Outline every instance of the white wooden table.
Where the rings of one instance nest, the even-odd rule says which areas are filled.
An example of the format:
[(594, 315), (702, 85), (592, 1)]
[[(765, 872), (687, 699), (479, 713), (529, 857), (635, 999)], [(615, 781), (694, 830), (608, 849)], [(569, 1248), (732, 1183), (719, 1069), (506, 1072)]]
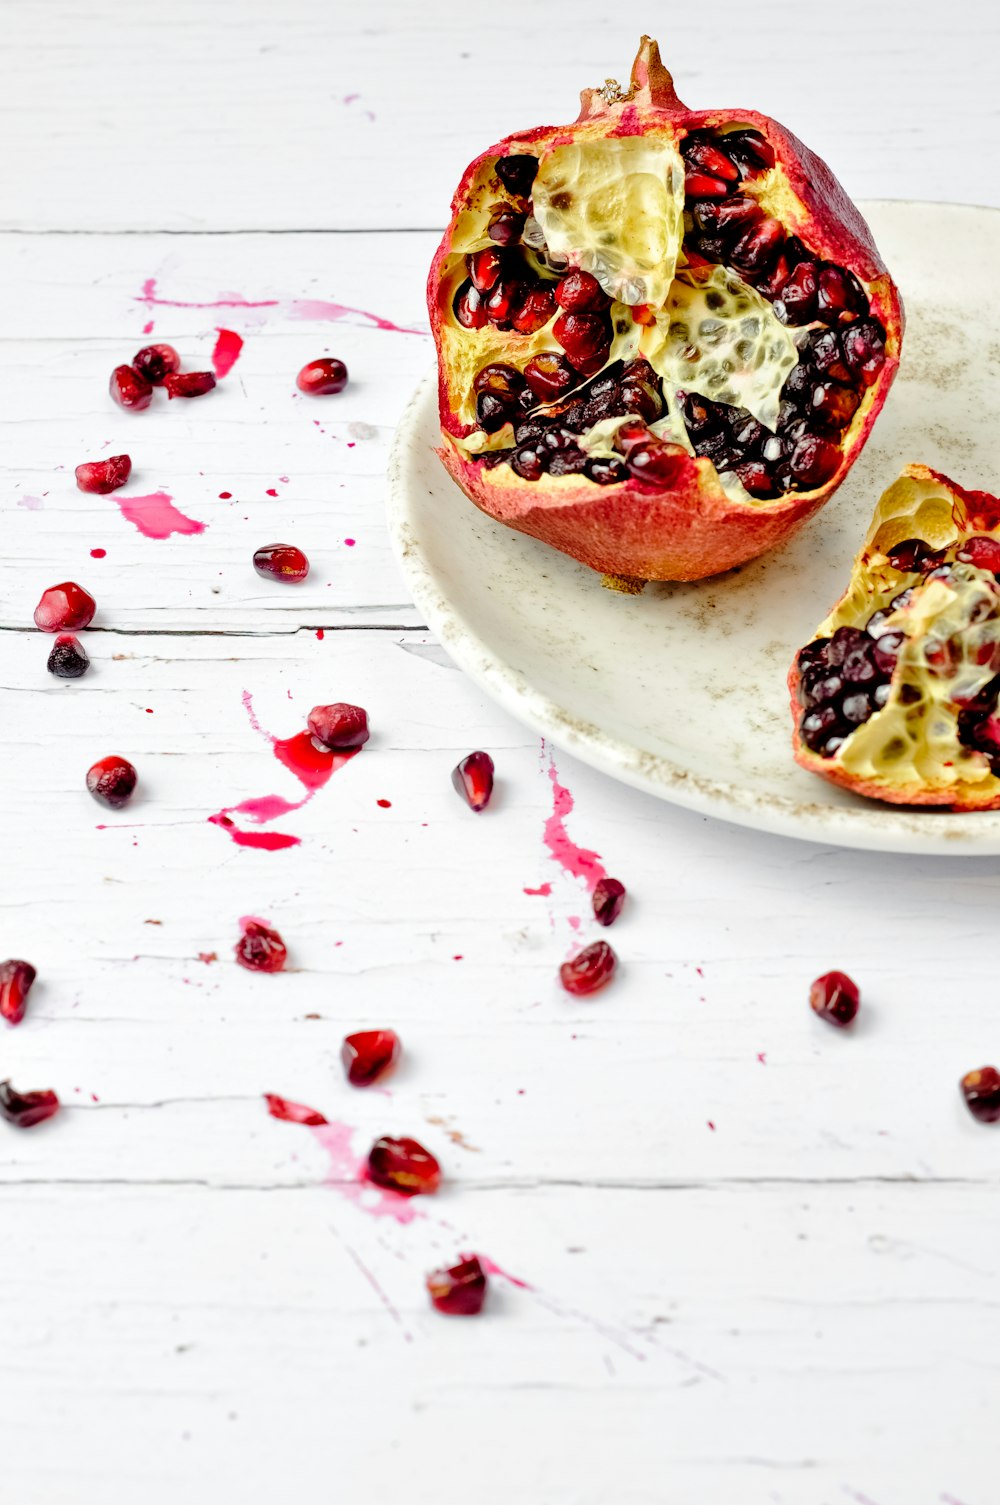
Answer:
[[(309, 0), (174, 0), (168, 5), (7, 0), (0, 187), (3, 547), (0, 560), (3, 955), (27, 956), (40, 970), (29, 1019), (3, 1037), (3, 1075), (62, 1094), (62, 1116), (0, 1145), (0, 1497), (24, 1505), (307, 1501), (476, 1505), (996, 1505), (1000, 1139), (965, 1115), (956, 1079), (1000, 1054), (996, 972), (1000, 864), (860, 855), (765, 837), (655, 803), (540, 745), (452, 668), (406, 599), (383, 526), (384, 466), (394, 422), (431, 358), (422, 280), (466, 159), (512, 127), (573, 116), (577, 88), (626, 73), (639, 30), (654, 30), (692, 103), (751, 103), (777, 114), (829, 159), (854, 195), (999, 202), (995, 10), (921, 3), (675, 7), (627, 19), (596, 0), (483, 8)], [(309, 803), (272, 826), (302, 839), (281, 852), (238, 847), (207, 816), (254, 795), (302, 796), (248, 719), (244, 691), (264, 729), (290, 736), (315, 701), (353, 699), (371, 711), (373, 743)], [(629, 886), (629, 908), (612, 934), (623, 974), (600, 999), (573, 1004), (554, 981), (588, 899), (543, 839), (553, 808), (552, 766), (574, 802), (565, 831)], [(146, 324), (201, 367), (221, 326), (246, 341), (232, 374), (212, 397), (131, 417), (110, 406), (107, 373), (142, 344)], [(441, 1156), (447, 1186), (411, 1223), (370, 1215), (349, 1183), (349, 1159), (381, 1132), (414, 1134)], [(50, 678), (30, 614), (42, 586), (77, 578), (98, 597), (90, 676), (70, 685)], [(153, 541), (71, 478), (79, 460), (128, 449), (136, 466), (129, 494), (164, 492), (205, 531)], [(471, 1247), (506, 1269), (479, 1321), (448, 1321), (428, 1309), (424, 1270)], [(348, 1029), (392, 1025), (404, 1036), (407, 1061), (386, 1092), (349, 1090), (337, 1054)], [(809, 980), (833, 966), (858, 977), (866, 1011), (850, 1039), (823, 1027), (806, 1007)], [(102, 817), (82, 788), (88, 763), (112, 750), (136, 761), (142, 792), (126, 813)], [(255, 977), (232, 963), (241, 914), (272, 920), (290, 945), (288, 973)], [(478, 745), (495, 755), (500, 783), (493, 809), (475, 818), (450, 789), (452, 764)], [(249, 567), (253, 548), (279, 538), (307, 549), (314, 573), (300, 590), (267, 585)], [(265, 1090), (312, 1104), (343, 1126), (339, 1153), (264, 1111)], [(325, 350), (347, 361), (352, 385), (326, 402), (295, 395), (297, 368)]]

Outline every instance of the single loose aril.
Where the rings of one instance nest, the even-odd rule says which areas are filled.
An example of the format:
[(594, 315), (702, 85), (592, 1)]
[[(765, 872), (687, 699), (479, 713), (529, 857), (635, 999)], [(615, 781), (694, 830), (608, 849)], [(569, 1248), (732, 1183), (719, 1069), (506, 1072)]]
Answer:
[(153, 388), (149, 381), (130, 366), (124, 364), (115, 368), (110, 378), (109, 389), (112, 398), (121, 408), (132, 411), (141, 411), (147, 409), (152, 402)]
[(336, 358), (323, 357), (309, 362), (300, 370), (296, 379), (296, 384), (299, 390), (307, 395), (334, 395), (343, 390), (348, 381), (348, 372), (344, 363)]
[(301, 549), (293, 545), (277, 543), (259, 548), (254, 552), (253, 561), (254, 569), (260, 577), (273, 579), (288, 583), (300, 583), (308, 577), (310, 567), (308, 558)]
[(487, 1291), (487, 1276), (478, 1258), (472, 1255), (449, 1268), (443, 1268), (430, 1273), (426, 1279), (427, 1289), (434, 1307), (443, 1314), (464, 1316), (477, 1315), (482, 1309)]
[(308, 729), (315, 743), (330, 750), (348, 750), (362, 747), (369, 739), (370, 734), (367, 713), (363, 708), (345, 703), (335, 703), (330, 705), (314, 706), (308, 716)]
[(375, 1184), (408, 1196), (433, 1193), (439, 1188), (441, 1177), (440, 1167), (435, 1157), (414, 1139), (406, 1137), (399, 1138), (381, 1137), (373, 1145), (368, 1157), (368, 1176)]
[(486, 752), (479, 750), (471, 753), (461, 760), (452, 772), (452, 783), (458, 793), (462, 796), (473, 811), (482, 811), (488, 804), (493, 794), (495, 765), (491, 756)]
[(163, 385), (166, 376), (180, 371), (181, 362), (178, 353), (171, 345), (160, 343), (144, 347), (136, 353), (131, 364), (133, 369), (150, 384), (154, 386)]
[(132, 763), (119, 755), (110, 755), (93, 764), (86, 774), (86, 786), (91, 795), (97, 800), (112, 809), (120, 809), (132, 798), (137, 782), (137, 771)]
[(82, 463), (75, 468), (76, 483), (79, 490), (86, 493), (109, 494), (124, 485), (129, 478), (132, 466), (131, 458), (126, 454), (111, 457), (105, 460)]
[(47, 671), (59, 678), (71, 679), (80, 678), (87, 672), (90, 662), (89, 657), (77, 638), (71, 634), (63, 634), (58, 636), (47, 660)]
[(9, 1079), (0, 1083), (0, 1117), (19, 1128), (27, 1128), (49, 1119), (58, 1111), (60, 1105), (58, 1095), (53, 1090), (37, 1090), (21, 1093), (13, 1087)]
[(985, 1123), (993, 1123), (1000, 1122), (1000, 1072), (992, 1066), (985, 1066), (979, 1069), (971, 1071), (962, 1078), (960, 1086), (966, 1105), (973, 1116), (979, 1121)]
[(605, 877), (597, 881), (592, 896), (592, 902), (595, 918), (602, 926), (609, 926), (619, 917), (627, 895), (625, 887), (619, 880)]
[(401, 1051), (401, 1042), (398, 1035), (392, 1030), (361, 1031), (345, 1037), (341, 1050), (341, 1059), (349, 1082), (355, 1086), (368, 1086), (388, 1073), (398, 1061)]
[(617, 955), (606, 941), (597, 941), (586, 947), (575, 957), (560, 966), (560, 979), (564, 989), (575, 996), (587, 996), (595, 993), (609, 983), (615, 972), (617, 965)]
[(0, 963), (0, 1015), (8, 1024), (13, 1025), (20, 1023), (24, 1016), (27, 1004), (28, 995), (36, 977), (35, 967), (23, 960), (11, 959)]
[(96, 611), (96, 601), (85, 589), (74, 582), (68, 581), (49, 588), (44, 591), (34, 612), (34, 624), (42, 631), (51, 633), (80, 630), (90, 625)]
[(283, 970), (287, 959), (287, 949), (280, 934), (274, 929), (257, 920), (246, 920), (243, 931), (234, 949), (236, 960), (240, 965), (250, 970), (272, 973)]
[(217, 386), (215, 373), (204, 371), (203, 372), (169, 373), (163, 378), (163, 385), (167, 392), (168, 399), (179, 398), (194, 398), (209, 392)]
[(328, 1121), (322, 1113), (310, 1107), (271, 1093), (264, 1093), (265, 1099), (271, 1116), (283, 1121), (314, 1127), (326, 1125)]
[(860, 1000), (859, 989), (850, 977), (840, 971), (832, 971), (816, 979), (811, 985), (809, 997), (810, 1005), (815, 1013), (832, 1023), (841, 1026), (849, 1025), (857, 1016)]

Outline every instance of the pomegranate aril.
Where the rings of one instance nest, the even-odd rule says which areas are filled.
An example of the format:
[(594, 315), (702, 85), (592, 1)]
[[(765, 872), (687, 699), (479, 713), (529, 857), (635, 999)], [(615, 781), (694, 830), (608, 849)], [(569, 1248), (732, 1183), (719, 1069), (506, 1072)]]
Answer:
[(504, 264), (503, 252), (495, 247), (488, 247), (467, 256), (466, 263), (470, 278), (477, 291), (483, 294), (490, 292), (500, 277)]
[(348, 750), (362, 747), (369, 739), (370, 733), (367, 713), (363, 708), (347, 703), (335, 703), (313, 707), (308, 718), (308, 729), (315, 742), (330, 750)]
[(264, 578), (276, 579), (288, 583), (300, 583), (307, 578), (310, 568), (308, 558), (300, 548), (292, 545), (277, 543), (258, 548), (253, 555), (253, 565), (257, 574)]
[(617, 956), (606, 941), (597, 941), (583, 949), (578, 955), (560, 966), (560, 980), (564, 989), (575, 996), (589, 996), (604, 987), (611, 979), (617, 967)]
[(484, 751), (478, 750), (469, 754), (458, 763), (452, 772), (452, 783), (458, 793), (462, 796), (473, 811), (482, 811), (488, 804), (493, 793), (495, 764), (491, 756)]
[(592, 896), (592, 905), (595, 918), (602, 926), (610, 926), (618, 917), (624, 904), (626, 893), (624, 885), (618, 880), (602, 876), (595, 886)]
[(45, 632), (75, 631), (89, 626), (96, 611), (96, 601), (86, 590), (74, 582), (65, 582), (44, 590), (33, 616), (36, 627)]
[(149, 407), (153, 396), (153, 388), (149, 381), (128, 365), (120, 365), (112, 372), (109, 384), (110, 395), (119, 406), (129, 411), (141, 411)]
[(78, 639), (69, 633), (58, 636), (46, 662), (48, 671), (58, 678), (73, 679), (83, 676), (89, 667), (89, 658)]
[(349, 380), (346, 366), (340, 359), (329, 357), (322, 357), (308, 362), (299, 372), (296, 379), (297, 388), (307, 395), (333, 395), (343, 390)]
[(674, 484), (688, 465), (689, 455), (680, 446), (667, 444), (652, 439), (649, 443), (635, 446), (630, 449), (627, 458), (628, 468), (634, 478), (657, 486), (668, 487)]
[(96, 494), (109, 494), (126, 483), (130, 475), (132, 462), (128, 455), (117, 455), (102, 461), (85, 462), (75, 467), (75, 476), (78, 489), (82, 492)]
[(213, 390), (217, 384), (214, 372), (202, 372), (174, 373), (165, 375), (163, 384), (168, 394), (168, 399), (179, 398), (194, 398)]
[(813, 1011), (830, 1022), (842, 1026), (850, 1024), (856, 1016), (859, 1008), (860, 998), (858, 987), (848, 975), (838, 971), (831, 971), (815, 980), (811, 985), (809, 999)]
[(131, 798), (137, 785), (137, 770), (127, 759), (117, 755), (110, 755), (92, 764), (86, 775), (86, 786), (91, 795), (101, 803), (113, 809), (122, 808)]
[(627, 458), (635, 448), (657, 442), (645, 423), (640, 418), (623, 423), (618, 429), (615, 435), (615, 445)]
[(908, 538), (894, 545), (887, 551), (887, 559), (892, 567), (902, 573), (923, 573), (932, 568), (941, 556), (939, 552), (932, 549), (930, 545), (920, 538)]
[(810, 412), (812, 417), (820, 419), (827, 426), (836, 430), (844, 429), (851, 421), (860, 403), (860, 396), (852, 389), (831, 381), (817, 384), (813, 391)]
[(250, 970), (274, 973), (283, 969), (287, 959), (287, 949), (280, 934), (274, 929), (257, 920), (247, 920), (234, 950), (236, 961), (242, 966)]
[(524, 376), (530, 390), (543, 402), (553, 401), (576, 384), (580, 378), (563, 356), (555, 352), (543, 352), (529, 360), (524, 369)]
[(433, 1193), (439, 1188), (441, 1177), (440, 1167), (435, 1157), (414, 1139), (407, 1137), (381, 1137), (374, 1144), (369, 1153), (367, 1170), (369, 1179), (379, 1186), (408, 1196)]
[(985, 1123), (993, 1123), (1000, 1122), (1000, 1073), (992, 1066), (987, 1066), (969, 1072), (961, 1079), (960, 1088), (970, 1113), (979, 1121)]
[(770, 498), (775, 493), (775, 486), (770, 471), (762, 462), (754, 461), (734, 466), (734, 472), (749, 494), (756, 498)]
[(587, 462), (587, 456), (582, 450), (575, 446), (566, 446), (559, 449), (551, 458), (548, 465), (548, 473), (554, 477), (566, 475), (580, 474), (585, 470)]
[(515, 312), (512, 321), (512, 327), (518, 333), (528, 335), (536, 333), (546, 325), (554, 316), (556, 309), (555, 299), (550, 288), (546, 286), (536, 286), (529, 291)]
[(715, 234), (725, 231), (742, 232), (763, 219), (763, 212), (755, 200), (745, 195), (737, 195), (729, 199), (700, 202), (693, 207), (693, 218), (699, 229), (708, 234)]
[(459, 324), (468, 329), (481, 329), (488, 323), (488, 316), (484, 299), (471, 280), (467, 280), (458, 288), (453, 303), (453, 312)]
[(504, 187), (513, 194), (520, 197), (528, 197), (538, 169), (538, 160), (530, 154), (515, 154), (498, 159), (496, 163), (496, 173)]
[(485, 304), (486, 317), (500, 330), (510, 329), (513, 314), (523, 297), (525, 290), (523, 282), (515, 278), (505, 278), (499, 282)]
[(885, 333), (882, 327), (876, 320), (866, 319), (848, 326), (842, 333), (842, 345), (846, 362), (856, 379), (860, 379), (865, 386), (871, 386), (877, 379), (885, 360)]
[(517, 368), (505, 363), (488, 364), (478, 372), (473, 382), (473, 390), (477, 393), (487, 391), (504, 398), (513, 399), (525, 386), (525, 378)]
[(586, 373), (587, 366), (596, 360), (603, 364), (610, 342), (610, 330), (606, 319), (597, 313), (576, 313), (562, 312), (553, 325), (553, 334), (566, 353), (572, 364)]
[(329, 1122), (322, 1113), (308, 1106), (272, 1093), (264, 1093), (270, 1115), (282, 1121), (313, 1127), (324, 1126)]
[(487, 434), (496, 432), (510, 419), (512, 410), (509, 401), (490, 392), (480, 392), (476, 399), (476, 417), (479, 428)]
[(991, 537), (975, 536), (965, 541), (956, 552), (956, 560), (993, 573), (1000, 573), (1000, 540)]
[(760, 132), (751, 128), (725, 133), (722, 138), (727, 154), (734, 159), (749, 172), (753, 173), (769, 169), (774, 166), (776, 160), (774, 150)]
[(395, 1065), (401, 1053), (401, 1042), (398, 1035), (392, 1030), (361, 1031), (345, 1037), (341, 1050), (341, 1059), (349, 1082), (356, 1086), (368, 1086), (389, 1072)]
[(526, 217), (523, 212), (519, 212), (508, 205), (497, 206), (492, 214), (487, 229), (487, 236), (499, 246), (506, 247), (517, 243), (520, 239), (524, 226)]
[(734, 161), (719, 147), (708, 140), (689, 137), (681, 145), (682, 153), (686, 161), (704, 172), (732, 183), (738, 182), (740, 173)]
[(879, 635), (874, 641), (872, 650), (875, 663), (878, 669), (883, 673), (892, 674), (899, 654), (906, 640), (905, 634), (899, 631), (889, 631)]
[(0, 1083), (0, 1117), (19, 1128), (31, 1127), (50, 1118), (58, 1111), (60, 1105), (58, 1095), (53, 1090), (38, 1090), (21, 1093), (16, 1091), (9, 1079)]
[(540, 449), (530, 445), (526, 445), (515, 451), (510, 463), (513, 470), (523, 479), (530, 481), (537, 481), (545, 472), (546, 458)]
[(816, 264), (804, 260), (796, 266), (782, 287), (780, 297), (774, 302), (775, 312), (782, 321), (791, 325), (808, 323), (815, 317), (818, 285)]
[(819, 436), (808, 434), (796, 444), (790, 458), (790, 467), (795, 480), (807, 489), (816, 489), (832, 479), (840, 465), (842, 457), (841, 452), (836, 444)]
[(471, 1256), (454, 1266), (437, 1270), (428, 1275), (426, 1279), (427, 1289), (434, 1307), (444, 1315), (479, 1315), (484, 1303), (487, 1289), (487, 1276), (478, 1258)]
[(869, 306), (867, 296), (856, 277), (835, 265), (825, 264), (820, 267), (818, 282), (817, 307), (818, 317), (829, 323), (847, 322), (868, 313)]
[(27, 1004), (28, 995), (36, 977), (36, 969), (24, 960), (10, 959), (0, 963), (0, 1015), (9, 1025), (16, 1025), (23, 1019)]
[(177, 372), (180, 368), (181, 362), (177, 351), (171, 345), (160, 343), (144, 347), (136, 353), (131, 364), (133, 369), (151, 385), (156, 386), (162, 385), (166, 375)]
[(757, 291), (768, 300), (772, 302), (779, 297), (791, 273), (792, 265), (784, 249), (777, 257), (769, 272), (763, 277), (758, 279), (755, 284)]
[(853, 384), (854, 378), (844, 359), (840, 338), (835, 330), (826, 329), (813, 332), (808, 338), (804, 352), (804, 357), (823, 374), (836, 381), (846, 384)]
[(688, 199), (717, 199), (726, 197), (732, 189), (732, 184), (721, 178), (690, 168), (685, 175), (685, 190)]
[(557, 283), (555, 290), (555, 300), (561, 309), (575, 313), (603, 311), (609, 307), (611, 301), (598, 281), (593, 275), (585, 271), (576, 269), (569, 272)]
[(662, 414), (663, 404), (658, 392), (649, 383), (627, 380), (622, 383), (620, 391), (620, 404), (625, 411), (639, 415), (649, 424), (658, 420)]
[(779, 221), (773, 218), (766, 218), (749, 228), (733, 247), (729, 259), (733, 267), (750, 274), (765, 273), (777, 255), (785, 239), (785, 231)]
[(585, 471), (591, 480), (601, 485), (615, 484), (626, 480), (628, 476), (628, 470), (626, 464), (621, 460), (608, 457), (593, 457), (586, 463)]

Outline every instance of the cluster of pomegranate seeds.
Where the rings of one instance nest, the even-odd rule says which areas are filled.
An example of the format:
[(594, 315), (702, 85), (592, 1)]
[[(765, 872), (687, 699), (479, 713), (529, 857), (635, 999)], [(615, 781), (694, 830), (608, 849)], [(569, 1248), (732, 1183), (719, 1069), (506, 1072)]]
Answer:
[(71, 634), (61, 634), (56, 639), (47, 661), (47, 671), (59, 678), (73, 679), (79, 678), (86, 673), (90, 663), (89, 657), (78, 639)]
[(132, 467), (131, 459), (126, 453), (100, 461), (86, 462), (75, 467), (76, 484), (79, 490), (86, 493), (109, 494), (128, 482)]
[(256, 920), (249, 920), (244, 923), (243, 931), (234, 949), (236, 961), (246, 969), (271, 973), (283, 970), (287, 959), (287, 949), (280, 934), (274, 929)]
[(167, 392), (168, 399), (181, 398), (193, 398), (203, 395), (216, 387), (217, 381), (214, 373), (207, 371), (184, 373), (168, 373), (163, 380), (163, 385)]
[(1000, 675), (990, 680), (976, 696), (963, 706), (958, 715), (958, 737), (962, 745), (985, 756), (994, 775), (1000, 776)]
[(87, 772), (86, 785), (89, 792), (97, 800), (112, 809), (120, 809), (131, 799), (137, 784), (137, 771), (132, 763), (119, 755), (110, 755), (94, 763)]
[(492, 796), (494, 785), (494, 762), (489, 754), (480, 749), (469, 754), (458, 763), (452, 772), (452, 784), (473, 811), (479, 812), (486, 808)]
[(309, 713), (308, 728), (314, 743), (333, 752), (361, 748), (369, 739), (370, 733), (367, 713), (363, 708), (345, 703), (335, 703), (330, 705), (316, 706)]
[(308, 395), (334, 395), (343, 390), (348, 381), (348, 373), (345, 364), (337, 358), (324, 357), (309, 362), (300, 370), (296, 379), (296, 384), (299, 390)]
[(617, 966), (617, 957), (610, 945), (604, 941), (597, 941), (587, 946), (572, 959), (563, 963), (560, 968), (560, 979), (564, 989), (575, 996), (588, 996), (597, 992), (611, 981)]
[(254, 552), (253, 561), (255, 572), (264, 578), (274, 579), (289, 583), (300, 583), (308, 577), (310, 567), (308, 559), (304, 552), (296, 546), (287, 544), (277, 543), (259, 548)]
[(122, 408), (131, 411), (142, 411), (148, 408), (152, 402), (153, 388), (149, 381), (130, 366), (123, 364), (113, 370), (109, 383), (109, 389), (112, 399)]
[(131, 365), (133, 369), (152, 386), (162, 386), (166, 376), (178, 372), (181, 365), (180, 356), (174, 347), (164, 343), (150, 345), (139, 350), (133, 358)]
[(153, 344), (138, 351), (130, 364), (119, 365), (112, 372), (109, 389), (113, 400), (122, 408), (132, 411), (142, 411), (149, 407), (152, 401), (154, 387), (165, 387), (169, 398), (194, 398), (211, 390), (217, 385), (214, 373), (208, 371), (180, 373), (181, 358), (172, 346), (165, 344)]
[(21, 1022), (25, 1013), (28, 995), (36, 977), (36, 970), (32, 965), (22, 960), (10, 959), (0, 963), (0, 1015), (9, 1025), (15, 1025)]
[(42, 631), (52, 633), (80, 630), (89, 626), (96, 612), (96, 601), (81, 585), (70, 581), (49, 588), (44, 591), (33, 614), (35, 625)]
[(1000, 1122), (1000, 1073), (992, 1066), (987, 1066), (969, 1072), (961, 1080), (960, 1087), (967, 1106), (971, 1114), (979, 1121), (985, 1123), (993, 1123)]
[(24, 1093), (18, 1092), (8, 1080), (0, 1082), (0, 1117), (19, 1128), (27, 1128), (49, 1119), (58, 1111), (60, 1105), (58, 1095), (53, 1090), (37, 1090)]
[(426, 1281), (427, 1289), (434, 1307), (443, 1314), (465, 1316), (476, 1315), (482, 1310), (487, 1290), (487, 1276), (478, 1258), (473, 1255), (462, 1260), (454, 1266), (437, 1270), (428, 1275)]
[(341, 1058), (348, 1080), (352, 1085), (364, 1087), (369, 1086), (392, 1070), (399, 1058), (402, 1046), (399, 1037), (393, 1030), (360, 1031), (344, 1038), (341, 1051)]
[(799, 733), (807, 746), (824, 757), (833, 757), (853, 731), (872, 717), (889, 699), (892, 674), (906, 635), (899, 631), (884, 631), (885, 618), (906, 601), (897, 596), (886, 611), (874, 614), (865, 631), (846, 626), (837, 629), (831, 638), (821, 638), (807, 645), (797, 657), (800, 676), (797, 694), (803, 710)]
[(857, 1015), (860, 1002), (859, 989), (850, 977), (840, 971), (832, 971), (818, 978), (812, 983), (809, 996), (810, 1006), (819, 1016), (838, 1026), (848, 1026)]
[(265, 1097), (270, 1115), (280, 1120), (313, 1127), (325, 1125), (329, 1121), (319, 1111), (272, 1093), (265, 1093)]
[(614, 923), (620, 914), (626, 898), (626, 888), (618, 879), (603, 877), (596, 883), (592, 896), (592, 905), (595, 918), (600, 925), (607, 927)]
[(369, 1154), (367, 1167), (369, 1179), (379, 1186), (408, 1196), (433, 1193), (439, 1188), (441, 1177), (440, 1167), (435, 1157), (414, 1139), (406, 1137), (399, 1138), (381, 1137), (373, 1145)]

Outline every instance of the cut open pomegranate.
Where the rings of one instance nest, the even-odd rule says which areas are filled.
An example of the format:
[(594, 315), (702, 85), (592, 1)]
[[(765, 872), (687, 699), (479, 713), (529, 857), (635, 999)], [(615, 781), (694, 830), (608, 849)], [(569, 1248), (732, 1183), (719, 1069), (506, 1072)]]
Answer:
[(1000, 808), (1000, 500), (984, 492), (969, 491), (924, 466), (909, 466), (880, 499), (864, 544), (855, 559), (847, 592), (797, 656), (790, 672), (795, 755), (802, 766), (854, 792), (893, 803), (946, 806), (956, 810)]
[(59, 1110), (60, 1104), (57, 1094), (49, 1089), (20, 1092), (13, 1087), (9, 1079), (0, 1083), (0, 1117), (19, 1128), (31, 1127), (50, 1118)]
[(406, 1137), (399, 1138), (381, 1137), (373, 1145), (368, 1158), (368, 1176), (375, 1184), (408, 1196), (433, 1193), (438, 1189), (441, 1178), (440, 1166), (435, 1157), (414, 1139)]
[(96, 602), (89, 592), (74, 582), (68, 581), (45, 589), (35, 609), (33, 618), (36, 626), (42, 631), (52, 633), (81, 630), (90, 625), (96, 611)]
[(113, 809), (121, 808), (131, 799), (137, 784), (137, 771), (132, 763), (120, 755), (110, 755), (94, 763), (87, 772), (86, 779), (87, 789), (95, 799)]
[(487, 1292), (488, 1280), (480, 1260), (471, 1254), (452, 1267), (436, 1270), (427, 1276), (426, 1284), (432, 1303), (437, 1310), (447, 1315), (477, 1315), (482, 1310)]
[(26, 1011), (28, 995), (36, 977), (35, 967), (22, 960), (10, 959), (0, 963), (0, 1015), (9, 1025), (15, 1025), (21, 1022)]
[(509, 138), (473, 161), (455, 194), (452, 219), (429, 273), (429, 308), (439, 356), (442, 461), (473, 502), (498, 520), (541, 539), (612, 577), (694, 579), (732, 567), (781, 541), (833, 493), (861, 449), (895, 376), (903, 324), (900, 301), (863, 220), (823, 162), (774, 121), (749, 110), (689, 111), (679, 100), (654, 42), (643, 38), (627, 92), (612, 83), (583, 93), (581, 117), (571, 127), (535, 129)]
[(401, 1051), (401, 1041), (394, 1030), (375, 1030), (358, 1032), (344, 1038), (341, 1050), (341, 1058), (349, 1082), (355, 1086), (369, 1086), (392, 1070), (399, 1058)]

